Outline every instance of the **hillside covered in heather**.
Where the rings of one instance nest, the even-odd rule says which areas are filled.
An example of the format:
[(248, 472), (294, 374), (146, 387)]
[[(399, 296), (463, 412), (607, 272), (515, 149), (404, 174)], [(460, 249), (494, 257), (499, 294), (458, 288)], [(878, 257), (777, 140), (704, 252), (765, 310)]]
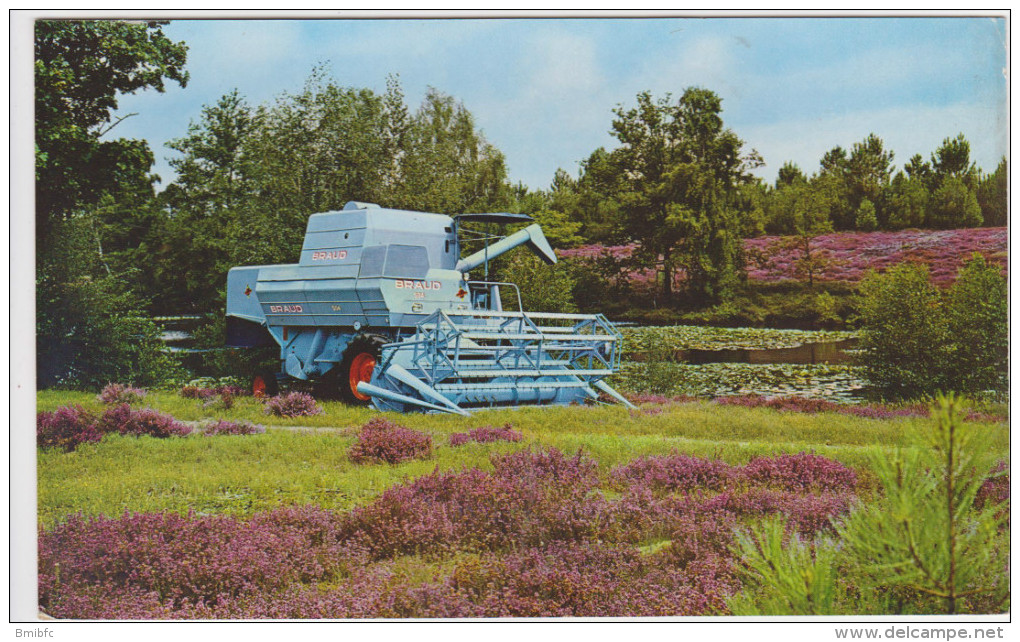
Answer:
[[(1007, 227), (947, 230), (905, 230), (886, 232), (845, 232), (822, 235), (813, 240), (814, 250), (824, 256), (825, 263), (815, 278), (822, 281), (859, 282), (870, 269), (881, 272), (894, 265), (907, 261), (927, 264), (933, 283), (946, 286), (953, 281), (960, 267), (976, 252), (1001, 265), (1005, 274), (1007, 267)], [(769, 249), (775, 247), (778, 237), (766, 236), (745, 240), (744, 247), (750, 253), (766, 255), (766, 260), (748, 267), (748, 277), (755, 281), (774, 282), (798, 278), (795, 265), (796, 258), (788, 248), (771, 255)]]
[[(821, 235), (813, 239), (811, 251), (824, 259), (815, 279), (822, 281), (859, 282), (869, 270), (881, 272), (890, 267), (906, 261), (921, 263), (927, 266), (934, 283), (941, 285), (950, 284), (965, 261), (975, 253), (1001, 265), (1005, 274), (1008, 268), (1008, 235), (1006, 227), (945, 230), (908, 230), (869, 232), (840, 232)], [(797, 252), (793, 246), (783, 243), (791, 237), (763, 236), (744, 240), (744, 250), (748, 257), (747, 274), (749, 280), (770, 283), (801, 280), (796, 268)], [(606, 258), (622, 261), (633, 256), (637, 244), (606, 246), (594, 244), (557, 252), (561, 258), (579, 260)], [(650, 284), (655, 271), (637, 269), (628, 273), (634, 285)], [(678, 273), (677, 282), (682, 281), (683, 275)]]
[[(962, 266), (976, 254), (1001, 267), (1004, 276), (1008, 270), (1008, 229), (1004, 227), (940, 230), (856, 231), (834, 232), (811, 237), (806, 255), (803, 237), (767, 235), (743, 240), (746, 280), (733, 297), (723, 303), (707, 304), (694, 301), (665, 306), (661, 302), (661, 258), (658, 266), (642, 255), (638, 243), (618, 245), (590, 244), (557, 252), (582, 287), (574, 293), (582, 307), (587, 300), (618, 318), (640, 322), (653, 322), (788, 327), (819, 327), (842, 328), (853, 312), (853, 295), (870, 270), (880, 274), (901, 263), (919, 264), (927, 268), (931, 282), (943, 289), (953, 284)], [(675, 290), (680, 291), (687, 275), (680, 269), (673, 274)], [(810, 280), (805, 270), (805, 256), (810, 256)]]

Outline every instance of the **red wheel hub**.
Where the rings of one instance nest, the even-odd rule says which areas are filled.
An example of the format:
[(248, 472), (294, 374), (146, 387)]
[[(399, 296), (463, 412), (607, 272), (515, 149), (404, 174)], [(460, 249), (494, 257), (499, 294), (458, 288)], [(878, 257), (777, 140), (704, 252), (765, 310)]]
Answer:
[(351, 393), (354, 397), (362, 401), (368, 401), (371, 396), (363, 394), (356, 389), (359, 382), (370, 382), (376, 363), (376, 359), (371, 353), (359, 353), (352, 359), (349, 373), (349, 385)]
[(252, 388), (253, 396), (257, 398), (262, 398), (266, 396), (267, 385), (265, 380), (260, 374), (254, 377), (252, 384)]

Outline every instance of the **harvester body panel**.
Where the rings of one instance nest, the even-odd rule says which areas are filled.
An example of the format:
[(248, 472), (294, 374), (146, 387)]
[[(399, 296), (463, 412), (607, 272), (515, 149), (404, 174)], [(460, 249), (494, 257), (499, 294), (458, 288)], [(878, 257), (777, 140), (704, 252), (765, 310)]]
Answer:
[[(227, 287), (228, 345), (247, 347), (266, 344), (268, 337), (281, 348), (282, 374), (301, 380), (313, 380), (336, 374), (350, 364), (350, 350), (361, 349), (370, 338), (378, 344), (371, 380), (346, 373), (351, 394), (382, 409), (463, 412), (463, 407), (577, 402), (598, 397), (608, 387), (602, 380), (619, 368), (619, 334), (602, 315), (567, 315), (502, 311), (500, 286), (512, 285), (469, 281), (468, 272), (480, 267), (516, 246), (526, 245), (549, 264), (557, 260), (538, 225), (531, 225), (461, 259), (457, 219), (445, 215), (385, 209), (369, 204), (351, 202), (342, 210), (311, 215), (297, 264), (235, 267), (229, 271)], [(517, 221), (521, 215), (495, 214), (468, 216), (502, 218)]]

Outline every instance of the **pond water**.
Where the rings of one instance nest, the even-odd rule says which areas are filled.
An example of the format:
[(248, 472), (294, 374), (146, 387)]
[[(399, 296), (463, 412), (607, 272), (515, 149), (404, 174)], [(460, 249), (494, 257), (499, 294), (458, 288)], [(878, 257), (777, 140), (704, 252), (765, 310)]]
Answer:
[(808, 343), (793, 347), (762, 349), (691, 349), (677, 350), (674, 354), (675, 361), (698, 365), (714, 363), (783, 364), (851, 364), (854, 357), (849, 351), (856, 347), (858, 339), (848, 339), (839, 341)]

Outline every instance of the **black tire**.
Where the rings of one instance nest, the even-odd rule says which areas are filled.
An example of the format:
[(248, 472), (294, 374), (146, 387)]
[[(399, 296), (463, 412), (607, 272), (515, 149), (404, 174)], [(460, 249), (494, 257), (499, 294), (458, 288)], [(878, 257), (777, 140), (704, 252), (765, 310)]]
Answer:
[[(363, 406), (369, 404), (370, 398), (356, 391), (356, 385), (358, 381), (368, 381), (372, 370), (380, 358), (382, 346), (388, 341), (382, 337), (372, 335), (357, 338), (347, 347), (340, 365), (334, 369), (336, 373), (334, 389), (338, 390), (340, 397), (346, 404)], [(370, 359), (372, 368), (367, 367)]]
[(254, 375), (250, 383), (249, 389), (256, 398), (267, 398), (275, 396), (279, 394), (279, 383), (275, 372), (268, 370), (261, 370)]

